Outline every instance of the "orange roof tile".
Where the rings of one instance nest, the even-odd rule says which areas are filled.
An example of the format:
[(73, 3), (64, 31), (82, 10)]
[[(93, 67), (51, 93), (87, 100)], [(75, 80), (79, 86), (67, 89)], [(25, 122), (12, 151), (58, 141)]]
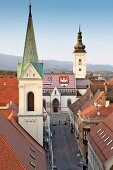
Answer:
[(95, 106), (93, 105), (91, 105), (89, 106), (80, 112), (79, 113), (80, 116), (84, 116), (85, 114), (85, 116), (90, 112), (95, 109)]
[(18, 81), (15, 77), (9, 76), (3, 76), (1, 77), (0, 78), (0, 103), (5, 104), (10, 102), (11, 100), (14, 104), (15, 102), (18, 106), (19, 100), (19, 92), (18, 85)]
[(87, 117), (96, 118), (98, 117), (99, 118), (103, 120), (104, 119), (109, 116), (109, 115), (113, 113), (113, 104), (111, 104), (107, 107), (105, 107), (105, 105), (98, 107), (92, 108), (91, 106), (92, 110), (87, 112), (88, 109), (87, 108), (86, 112), (83, 112), (85, 113), (80, 115), (82, 116), (83, 115)]
[(8, 109), (0, 109), (0, 115), (2, 113), (3, 114), (7, 117), (11, 114), (12, 110)]
[(73, 112), (81, 109), (85, 103), (86, 103), (91, 100), (92, 95), (93, 95), (91, 91), (92, 90), (86, 90), (88, 91), (75, 102), (68, 107), (72, 110), (70, 111), (74, 111)]
[(22, 162), (14, 151), (11, 147), (3, 137), (3, 136), (0, 135), (0, 169), (3, 170), (27, 170)]
[(106, 93), (103, 91), (97, 91), (94, 96), (91, 100), (86, 102), (82, 107), (82, 109), (84, 109), (91, 105), (92, 103), (93, 105), (95, 101), (96, 103), (99, 99), (100, 98)]

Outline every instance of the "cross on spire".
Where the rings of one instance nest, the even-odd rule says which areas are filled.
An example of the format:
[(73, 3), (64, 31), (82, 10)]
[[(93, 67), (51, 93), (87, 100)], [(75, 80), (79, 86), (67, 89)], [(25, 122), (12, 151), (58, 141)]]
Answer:
[(31, 1), (29, 1), (29, 17), (31, 17), (32, 16), (31, 9), (32, 8)]

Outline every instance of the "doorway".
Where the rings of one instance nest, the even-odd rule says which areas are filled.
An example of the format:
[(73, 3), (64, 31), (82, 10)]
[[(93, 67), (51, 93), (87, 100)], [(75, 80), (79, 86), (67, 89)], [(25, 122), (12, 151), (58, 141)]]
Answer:
[(58, 112), (59, 110), (59, 103), (58, 99), (54, 99), (53, 102), (52, 106), (53, 108), (53, 112)]

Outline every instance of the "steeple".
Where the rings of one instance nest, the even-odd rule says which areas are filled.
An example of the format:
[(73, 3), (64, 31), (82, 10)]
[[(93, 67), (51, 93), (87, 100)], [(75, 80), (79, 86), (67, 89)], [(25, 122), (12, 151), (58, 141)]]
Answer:
[(28, 23), (26, 37), (24, 50), (23, 59), (23, 65), (27, 65), (25, 64), (33, 62), (38, 62), (38, 58), (36, 46), (34, 31), (32, 17), (31, 7), (32, 7), (30, 3), (29, 8), (29, 14)]
[(77, 38), (77, 43), (74, 47), (75, 51), (74, 49), (74, 53), (78, 52), (76, 53), (82, 52), (86, 52), (85, 49), (85, 45), (83, 45), (82, 40), (82, 34), (81, 29), (79, 24), (79, 30)]
[(23, 59), (22, 63), (19, 63), (18, 66), (18, 72), (17, 74), (18, 78), (21, 78), (22, 74), (29, 64), (31, 64), (39, 74), (42, 78), (44, 74), (43, 69), (43, 63), (39, 63), (38, 58), (37, 50), (36, 45), (34, 31), (32, 17), (31, 4), (30, 2), (29, 9), (29, 13), (28, 22), (26, 35), (25, 44), (24, 50)]

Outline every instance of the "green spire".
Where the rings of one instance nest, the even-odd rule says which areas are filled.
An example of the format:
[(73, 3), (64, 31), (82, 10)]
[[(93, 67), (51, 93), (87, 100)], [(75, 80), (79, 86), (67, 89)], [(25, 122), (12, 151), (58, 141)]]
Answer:
[(26, 37), (24, 50), (23, 59), (23, 64), (25, 65), (26, 63), (35, 62), (37, 61), (38, 63), (38, 58), (36, 46), (34, 31), (32, 18), (31, 5), (30, 3), (29, 8), (29, 14), (28, 23)]
[(32, 18), (31, 5), (30, 3), (29, 8), (29, 14), (28, 23), (26, 37), (24, 50), (23, 59), (22, 63), (20, 63), (18, 64), (18, 68), (17, 77), (20, 78), (21, 78), (21, 76), (23, 72), (29, 64), (32, 64), (33, 66), (40, 75), (42, 78), (44, 74), (43, 69), (43, 63), (39, 63), (38, 61), (38, 57), (37, 52), (35, 38), (33, 24)]

